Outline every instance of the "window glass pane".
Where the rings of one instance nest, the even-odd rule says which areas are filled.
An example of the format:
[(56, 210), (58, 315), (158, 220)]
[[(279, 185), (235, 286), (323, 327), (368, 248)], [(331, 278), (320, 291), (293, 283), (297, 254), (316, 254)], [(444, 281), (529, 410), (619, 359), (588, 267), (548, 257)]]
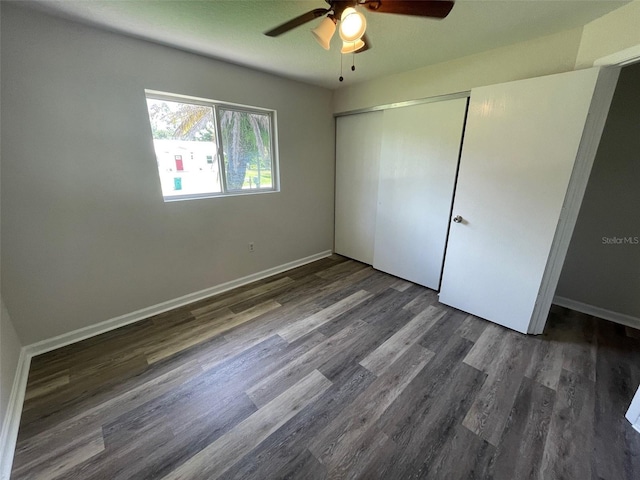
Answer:
[(271, 132), (270, 126), (271, 116), (266, 114), (233, 110), (220, 107), (219, 113), (227, 188), (230, 191), (268, 189), (273, 189), (274, 185), (272, 177)]
[(180, 102), (147, 98), (147, 102), (162, 191), (164, 198), (188, 195), (198, 195), (222, 192), (218, 162), (214, 161), (217, 151), (215, 128), (212, 107)]

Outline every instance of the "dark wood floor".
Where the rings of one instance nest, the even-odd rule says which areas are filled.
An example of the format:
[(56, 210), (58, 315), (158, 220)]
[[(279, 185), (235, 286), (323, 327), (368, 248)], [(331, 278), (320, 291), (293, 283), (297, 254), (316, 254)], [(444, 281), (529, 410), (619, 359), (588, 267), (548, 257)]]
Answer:
[(554, 307), (545, 335), (536, 337), (522, 335), (437, 303), (436, 293), (372, 269), (362, 264), (335, 256), (70, 346), (33, 358), (13, 469), (12, 479), (149, 479), (164, 478), (223, 479), (348, 478), (379, 479), (640, 479), (640, 436), (623, 417), (640, 379), (640, 333), (622, 326)]

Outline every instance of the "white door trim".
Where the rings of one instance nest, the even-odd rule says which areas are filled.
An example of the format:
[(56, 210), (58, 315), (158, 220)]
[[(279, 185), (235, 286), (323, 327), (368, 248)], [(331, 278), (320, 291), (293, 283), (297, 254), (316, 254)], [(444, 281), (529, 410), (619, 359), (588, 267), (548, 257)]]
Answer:
[(636, 431), (640, 432), (640, 389), (639, 387), (632, 401), (626, 414), (626, 417)]
[(635, 63), (640, 61), (640, 45), (635, 45), (635, 46), (622, 50), (595, 60), (593, 66), (623, 66)]
[(547, 263), (536, 303), (534, 308), (528, 334), (539, 334), (543, 333), (550, 308), (557, 286), (584, 195), (590, 174), (607, 118), (620, 71), (620, 67), (604, 67), (600, 69), (590, 108), (581, 139), (564, 203)]

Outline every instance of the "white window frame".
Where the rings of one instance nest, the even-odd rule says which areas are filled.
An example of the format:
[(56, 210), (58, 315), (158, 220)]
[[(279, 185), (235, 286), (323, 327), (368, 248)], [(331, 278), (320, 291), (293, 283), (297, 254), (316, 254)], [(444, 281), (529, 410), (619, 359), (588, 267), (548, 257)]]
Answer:
[[(176, 102), (180, 102), (211, 107), (213, 111), (213, 117), (216, 136), (216, 153), (212, 155), (220, 173), (220, 180), (221, 192), (215, 192), (167, 196), (163, 196), (164, 202), (170, 202), (186, 200), (262, 194), (280, 192), (279, 162), (277, 134), (277, 112), (271, 109), (219, 101), (184, 95), (145, 89), (145, 105), (146, 99), (161, 100)], [(222, 130), (220, 125), (219, 108), (246, 113), (252, 113), (269, 116), (269, 126), (272, 188), (261, 188), (242, 190), (229, 190), (227, 186), (227, 178), (224, 159), (224, 147), (222, 139)], [(160, 182), (160, 171), (157, 176)], [(151, 125), (151, 119), (147, 116)], [(152, 134), (150, 139), (154, 140)]]

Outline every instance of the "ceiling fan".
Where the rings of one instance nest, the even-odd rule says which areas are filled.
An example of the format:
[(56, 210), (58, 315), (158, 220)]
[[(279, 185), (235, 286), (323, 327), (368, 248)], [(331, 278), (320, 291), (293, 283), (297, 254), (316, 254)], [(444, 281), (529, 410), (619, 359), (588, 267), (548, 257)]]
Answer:
[(449, 0), (325, 0), (330, 8), (317, 8), (292, 19), (266, 32), (265, 35), (272, 37), (278, 36), (315, 19), (327, 15), (319, 26), (312, 30), (313, 35), (323, 48), (328, 50), (330, 41), (336, 29), (336, 24), (340, 21), (340, 35), (343, 41), (342, 53), (360, 53), (371, 48), (371, 43), (365, 33), (366, 27), (366, 19), (362, 14), (356, 11), (355, 7), (363, 7), (372, 12), (396, 14), (426, 17), (441, 19), (446, 17), (453, 7), (455, 1)]

